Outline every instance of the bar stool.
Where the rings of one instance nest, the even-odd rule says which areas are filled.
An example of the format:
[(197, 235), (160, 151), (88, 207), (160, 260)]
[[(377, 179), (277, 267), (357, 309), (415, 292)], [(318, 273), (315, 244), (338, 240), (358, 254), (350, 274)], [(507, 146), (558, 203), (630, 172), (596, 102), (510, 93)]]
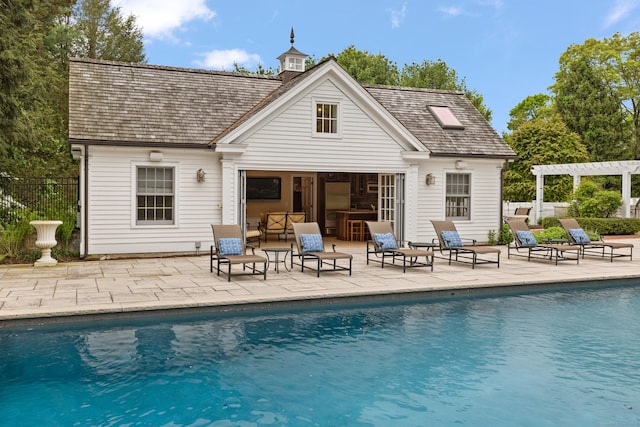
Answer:
[(354, 241), (362, 241), (364, 237), (364, 221), (360, 220), (348, 220), (347, 227), (348, 225), (348, 232), (349, 240)]

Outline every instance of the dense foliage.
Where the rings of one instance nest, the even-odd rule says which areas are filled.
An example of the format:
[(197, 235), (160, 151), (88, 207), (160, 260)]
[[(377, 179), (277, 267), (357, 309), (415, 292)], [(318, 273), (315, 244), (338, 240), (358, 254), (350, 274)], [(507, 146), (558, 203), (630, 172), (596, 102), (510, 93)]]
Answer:
[(82, 56), (90, 58), (139, 62), (145, 61), (141, 31), (137, 28), (134, 17), (122, 18), (119, 9), (111, 7), (108, 0), (61, 0), (6, 0), (0, 9), (0, 173), (16, 176), (60, 176), (77, 174), (77, 166), (71, 159), (68, 142), (68, 58), (72, 56)]

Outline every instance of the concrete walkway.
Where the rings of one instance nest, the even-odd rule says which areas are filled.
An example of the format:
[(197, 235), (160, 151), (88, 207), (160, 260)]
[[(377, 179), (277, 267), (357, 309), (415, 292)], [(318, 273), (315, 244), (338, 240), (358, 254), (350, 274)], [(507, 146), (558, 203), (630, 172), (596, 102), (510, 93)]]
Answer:
[(343, 272), (326, 272), (317, 278), (312, 271), (301, 272), (298, 265), (290, 273), (281, 268), (278, 274), (274, 272), (272, 263), (266, 282), (259, 276), (238, 276), (227, 282), (226, 276), (209, 273), (209, 255), (180, 257), (124, 259), (63, 263), (50, 267), (35, 267), (28, 265), (0, 266), (0, 321), (27, 319), (37, 319), (72, 316), (145, 311), (150, 310), (232, 306), (249, 304), (374, 295), (385, 295), (440, 291), (460, 293), (467, 289), (634, 278), (640, 280), (639, 238), (620, 240), (635, 243), (634, 261), (624, 258), (613, 260), (590, 257), (581, 260), (577, 266), (574, 260), (562, 262), (557, 266), (547, 261), (535, 261), (527, 262), (526, 258), (513, 257), (508, 260), (506, 247), (502, 247), (501, 265), (499, 269), (494, 265), (479, 265), (473, 270), (470, 265), (455, 263), (449, 266), (445, 259), (436, 258), (433, 273), (427, 268), (410, 269), (405, 273), (398, 267), (382, 267), (374, 263), (367, 265), (364, 244), (349, 244), (338, 242), (338, 250), (353, 253), (353, 276)]

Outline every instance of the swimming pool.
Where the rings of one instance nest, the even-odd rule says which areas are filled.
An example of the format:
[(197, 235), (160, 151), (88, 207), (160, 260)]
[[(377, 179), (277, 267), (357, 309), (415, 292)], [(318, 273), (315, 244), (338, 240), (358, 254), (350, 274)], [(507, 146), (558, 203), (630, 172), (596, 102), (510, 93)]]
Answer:
[(181, 426), (253, 426), (276, 425), (312, 426), (439, 426), (457, 424), (472, 426), (611, 426), (640, 425), (640, 285), (609, 288), (490, 297), (364, 305), (313, 306), (265, 312), (169, 317), (0, 329), (0, 424), (22, 426), (120, 425)]

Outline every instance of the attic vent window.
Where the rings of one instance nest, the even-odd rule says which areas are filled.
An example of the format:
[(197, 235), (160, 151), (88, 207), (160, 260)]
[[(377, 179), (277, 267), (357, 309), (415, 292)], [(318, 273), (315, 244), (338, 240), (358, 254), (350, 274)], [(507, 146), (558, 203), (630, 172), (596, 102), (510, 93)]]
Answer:
[(461, 130), (465, 128), (461, 123), (447, 106), (428, 106), (428, 108), (431, 113), (443, 129), (459, 129)]

